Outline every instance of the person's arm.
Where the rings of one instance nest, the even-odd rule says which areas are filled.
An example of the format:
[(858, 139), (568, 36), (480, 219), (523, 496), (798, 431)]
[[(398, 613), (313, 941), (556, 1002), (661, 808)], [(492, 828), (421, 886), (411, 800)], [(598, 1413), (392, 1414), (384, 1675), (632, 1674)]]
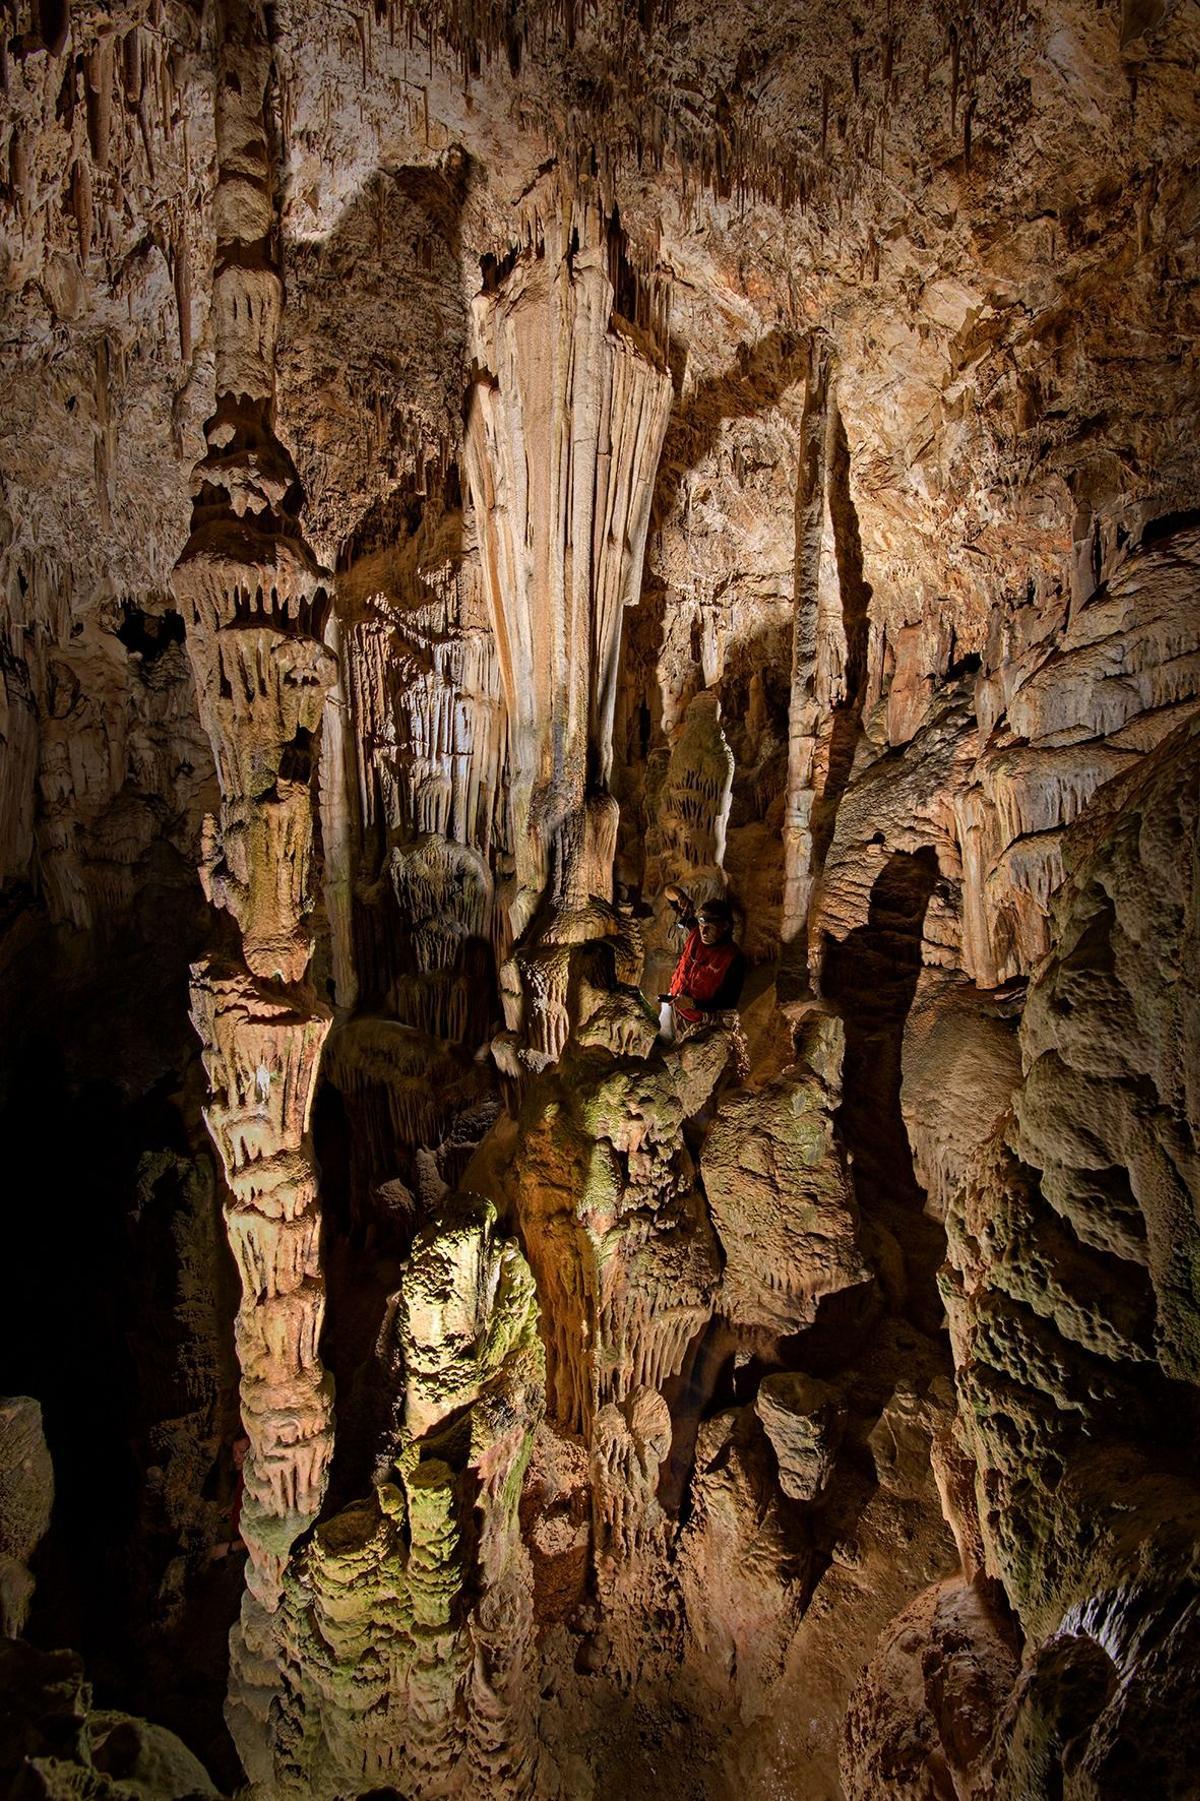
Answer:
[(693, 999), (691, 1003), (694, 1008), (704, 1013), (711, 1013), (732, 1010), (737, 1007), (746, 973), (746, 961), (743, 953), (737, 951), (731, 961), (714, 995), (707, 999)]
[(690, 896), (678, 884), (668, 884), (664, 890), (664, 896), (676, 913), (675, 925), (680, 928), (690, 930), (696, 923), (695, 908)]

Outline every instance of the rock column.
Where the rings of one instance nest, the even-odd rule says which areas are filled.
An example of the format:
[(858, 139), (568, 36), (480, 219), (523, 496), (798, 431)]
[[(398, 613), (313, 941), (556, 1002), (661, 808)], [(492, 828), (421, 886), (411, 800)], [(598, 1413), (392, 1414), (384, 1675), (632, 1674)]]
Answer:
[(195, 473), (192, 534), (174, 575), (203, 724), (213, 748), (220, 788), (220, 817), (207, 820), (201, 877), (210, 901), (236, 921), (237, 933), (213, 931), (221, 950), (192, 968), (192, 1016), (202, 1040), (210, 1093), (206, 1119), (228, 1181), (227, 1227), (243, 1282), (237, 1329), (243, 1419), (248, 1440), (241, 1531), (248, 1547), (251, 1611), (275, 1608), (287, 1552), (319, 1512), (332, 1441), (331, 1384), (318, 1355), (325, 1292), (319, 1262), (319, 1216), (308, 1122), (318, 1063), (331, 1015), (306, 984), (312, 948), (313, 781), (321, 722), (336, 663), (322, 641), (328, 597), (321, 574), (298, 531), (301, 485), (273, 427), (275, 343), (282, 302), (272, 173), (271, 52), (264, 10), (250, 0), (232, 0), (221, 8), (216, 100), (217, 184), (213, 327), (216, 356), (216, 408), (206, 427), (207, 450)]
[(796, 498), (796, 598), (790, 707), (787, 805), (783, 830), (785, 874), (781, 932), (791, 985), (819, 985), (818, 955), (812, 925), (826, 857), (859, 738), (865, 687), (869, 589), (863, 579), (861, 545), (850, 489), (850, 457), (837, 399), (837, 371), (829, 346), (815, 339), (811, 349)]

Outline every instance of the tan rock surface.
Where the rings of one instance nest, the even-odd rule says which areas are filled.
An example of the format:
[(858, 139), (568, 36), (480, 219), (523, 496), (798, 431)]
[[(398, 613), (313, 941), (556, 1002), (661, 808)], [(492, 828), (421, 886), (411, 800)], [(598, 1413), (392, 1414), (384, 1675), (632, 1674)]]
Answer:
[(722, 1099), (704, 1148), (702, 1164), (706, 1193), (725, 1259), (718, 1308), (735, 1323), (787, 1334), (812, 1323), (820, 1298), (871, 1281), (859, 1244), (857, 1208), (835, 1139), (825, 1090), (818, 1080), (791, 1071), (759, 1091), (730, 1093)]
[(1004, 1620), (997, 1621), (982, 1591), (952, 1578), (921, 1595), (887, 1633), (850, 1704), (841, 1769), (847, 1797), (860, 1801), (885, 1793), (916, 1798), (968, 1797), (989, 1792), (989, 1757), (995, 1727), (1019, 1671), (1014, 1633)]
[[(96, 1566), (142, 1539), (124, 1627), (83, 1609), (115, 1687), (134, 1678), (165, 1613), (216, 1662), (250, 1560), (230, 1692), (240, 1754), (259, 1793), (756, 1795), (1187, 1793), (1194, 1764), (1196, 1003), (1194, 875), (1197, 665), (1197, 11), (1189, 6), (1049, 0), (948, 12), (905, 4), (465, 6), (13, 1), (0, 34), (0, 995), (6, 1022), (0, 1115), (24, 1173), (6, 1230), (39, 1256), (11, 1313), (20, 1377), (70, 1450), (69, 1390), (85, 1367), (114, 1402), (100, 1503), (127, 1516)], [(661, 888), (731, 896), (747, 961), (748, 1082), (723, 1031), (662, 1047), (651, 1006), (675, 958)], [(184, 1256), (143, 1268), (141, 1217), (153, 1185), (177, 1192)], [(1020, 1674), (981, 1606), (1000, 1583), (1024, 1636)], [(35, 1615), (79, 1577), (52, 1530)], [(235, 1352), (248, 1450), (243, 1502), (233, 1497)], [(73, 1531), (91, 1503), (79, 1448), (63, 1491)], [(42, 1787), (117, 1784), (72, 1757)], [(204, 1064), (171, 1038), (189, 992)]]
[(803, 1502), (819, 1500), (832, 1472), (842, 1428), (841, 1408), (835, 1390), (797, 1372), (783, 1372), (766, 1377), (759, 1387), (754, 1406), (777, 1457), (780, 1489), (790, 1499)]

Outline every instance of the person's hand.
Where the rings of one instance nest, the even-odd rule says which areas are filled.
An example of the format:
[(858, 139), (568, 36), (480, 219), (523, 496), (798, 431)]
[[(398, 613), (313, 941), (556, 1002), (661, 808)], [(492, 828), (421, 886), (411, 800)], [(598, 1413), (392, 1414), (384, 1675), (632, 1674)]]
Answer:
[(663, 891), (665, 899), (672, 904), (678, 904), (682, 898), (681, 891), (677, 885), (673, 884), (667, 884)]

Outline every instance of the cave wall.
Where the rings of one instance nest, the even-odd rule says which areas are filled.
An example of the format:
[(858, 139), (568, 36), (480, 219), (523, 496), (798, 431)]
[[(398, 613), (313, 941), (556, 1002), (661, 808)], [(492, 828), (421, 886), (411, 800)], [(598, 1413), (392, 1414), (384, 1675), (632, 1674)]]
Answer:
[[(58, 1484), (27, 1631), (41, 1645), (75, 1645), (107, 1694), (178, 1729), (231, 1789), (240, 1764), (255, 1793), (706, 1794), (1185, 1794), (1191, 1739), (1158, 1723), (1187, 1711), (1195, 1549), (1194, 1366), (1196, 709), (1198, 700), (1196, 13), (1186, 7), (771, 8), (475, 8), (10, 4), (1, 67), (5, 437), (0, 492), (0, 980), (13, 1261), (32, 1275), (6, 1316), (3, 1390), (40, 1399)], [(751, 970), (739, 1029), (663, 1046), (649, 1004), (671, 975), (670, 882), (732, 900)], [(79, 1407), (85, 1368), (106, 1402)]]

